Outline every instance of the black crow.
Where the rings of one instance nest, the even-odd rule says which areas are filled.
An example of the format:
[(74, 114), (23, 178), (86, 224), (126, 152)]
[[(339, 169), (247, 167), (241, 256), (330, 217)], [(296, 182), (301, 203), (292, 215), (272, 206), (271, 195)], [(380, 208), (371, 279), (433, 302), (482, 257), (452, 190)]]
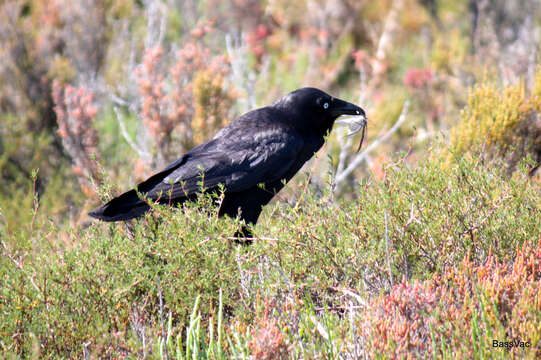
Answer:
[[(222, 187), (224, 194), (219, 210), (219, 216), (227, 215), (234, 218), (238, 215), (247, 225), (256, 223), (263, 208), (322, 146), (326, 135), (330, 132), (336, 119), (342, 115), (353, 115), (362, 120), (364, 134), (366, 119), (364, 110), (358, 106), (333, 97), (316, 88), (302, 88), (288, 94), (269, 106), (251, 111), (241, 116), (217, 133), (213, 139), (191, 150), (161, 171), (140, 184), (134, 189), (123, 194), (90, 212), (91, 216), (104, 221), (121, 221), (139, 217), (150, 209), (148, 202), (156, 202), (164, 204), (179, 204), (195, 198), (201, 191), (202, 187), (208, 191), (217, 191)], [(241, 237), (252, 237), (249, 227), (245, 226), (236, 236)], [(142, 200), (137, 192), (144, 196)]]

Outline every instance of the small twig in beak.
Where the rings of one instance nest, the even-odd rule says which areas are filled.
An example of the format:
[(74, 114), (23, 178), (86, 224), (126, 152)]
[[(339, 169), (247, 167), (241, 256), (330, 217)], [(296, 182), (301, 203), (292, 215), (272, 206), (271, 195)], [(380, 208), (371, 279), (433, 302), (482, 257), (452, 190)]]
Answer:
[(357, 150), (357, 154), (359, 152), (362, 146), (365, 137), (367, 124), (367, 120), (365, 115), (353, 115), (355, 116), (350, 116), (344, 119), (335, 120), (337, 124), (345, 125), (349, 127), (350, 133), (346, 136), (350, 137), (358, 134), (362, 129), (361, 141)]
[(367, 125), (367, 121), (364, 117), (361, 122), (353, 124), (349, 124), (350, 128), (352, 131), (348, 136), (350, 137), (356, 135), (362, 128), (361, 139), (357, 152), (357, 154), (360, 150), (364, 141), (366, 130)]
[(360, 143), (358, 149), (357, 148), (357, 153), (359, 152), (362, 146), (365, 136), (367, 124), (366, 118), (365, 120), (364, 118), (363, 123), (361, 137)]

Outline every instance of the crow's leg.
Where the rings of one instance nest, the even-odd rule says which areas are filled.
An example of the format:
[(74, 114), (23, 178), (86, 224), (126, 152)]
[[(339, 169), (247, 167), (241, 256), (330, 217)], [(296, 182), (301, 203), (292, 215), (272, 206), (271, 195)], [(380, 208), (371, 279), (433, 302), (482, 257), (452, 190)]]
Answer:
[(258, 187), (254, 187), (244, 191), (235, 193), (231, 192), (226, 193), (220, 207), (218, 215), (222, 216), (226, 215), (232, 218), (240, 217), (245, 223), (240, 230), (236, 232), (234, 236), (237, 240), (234, 242), (249, 246), (252, 242), (253, 234), (248, 225), (254, 226), (256, 223), (262, 211), (262, 207), (268, 203), (272, 198), (274, 194)]
[(246, 225), (243, 225), (241, 229), (235, 232), (234, 236), (233, 234), (234, 240), (233, 240), (236, 244), (247, 245), (251, 245), (253, 241), (253, 233), (250, 228)]

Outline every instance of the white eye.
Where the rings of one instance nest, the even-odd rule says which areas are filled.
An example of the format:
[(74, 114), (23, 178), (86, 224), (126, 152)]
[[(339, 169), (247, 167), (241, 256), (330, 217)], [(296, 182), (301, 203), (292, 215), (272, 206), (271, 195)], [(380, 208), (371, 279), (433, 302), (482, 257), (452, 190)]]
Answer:
[(323, 108), (326, 109), (329, 107), (329, 103), (327, 102), (326, 101), (323, 105)]

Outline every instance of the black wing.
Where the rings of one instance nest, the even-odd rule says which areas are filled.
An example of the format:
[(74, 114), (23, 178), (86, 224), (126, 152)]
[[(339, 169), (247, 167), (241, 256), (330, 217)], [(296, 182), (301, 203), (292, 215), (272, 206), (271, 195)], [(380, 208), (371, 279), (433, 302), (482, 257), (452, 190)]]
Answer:
[(286, 129), (281, 126), (274, 126), (261, 129), (254, 133), (244, 129), (245, 135), (241, 134), (237, 131), (231, 131), (217, 135), (215, 139), (204, 145), (192, 150), (160, 173), (155, 175), (140, 185), (137, 189), (152, 200), (161, 199), (181, 199), (198, 192), (203, 188), (209, 190), (215, 189), (222, 183), (228, 192), (237, 192), (245, 190), (262, 183), (268, 183), (280, 180), (296, 162), (304, 143), (301, 136), (290, 129)]
[(180, 202), (203, 189), (213, 190), (223, 183), (226, 192), (240, 192), (251, 188), (261, 183), (272, 183), (285, 178), (291, 174), (292, 169), (298, 169), (299, 161), (303, 162), (301, 154), (304, 144), (302, 136), (279, 120), (281, 114), (275, 114), (270, 108), (263, 108), (245, 114), (223, 129), (212, 140), (193, 149), (161, 171), (138, 185), (135, 190), (131, 190), (115, 198), (90, 212), (89, 215), (104, 221), (114, 221), (127, 220), (140, 216), (150, 209), (149, 205), (138, 196), (138, 192), (145, 195), (150, 201), (169, 202)]

